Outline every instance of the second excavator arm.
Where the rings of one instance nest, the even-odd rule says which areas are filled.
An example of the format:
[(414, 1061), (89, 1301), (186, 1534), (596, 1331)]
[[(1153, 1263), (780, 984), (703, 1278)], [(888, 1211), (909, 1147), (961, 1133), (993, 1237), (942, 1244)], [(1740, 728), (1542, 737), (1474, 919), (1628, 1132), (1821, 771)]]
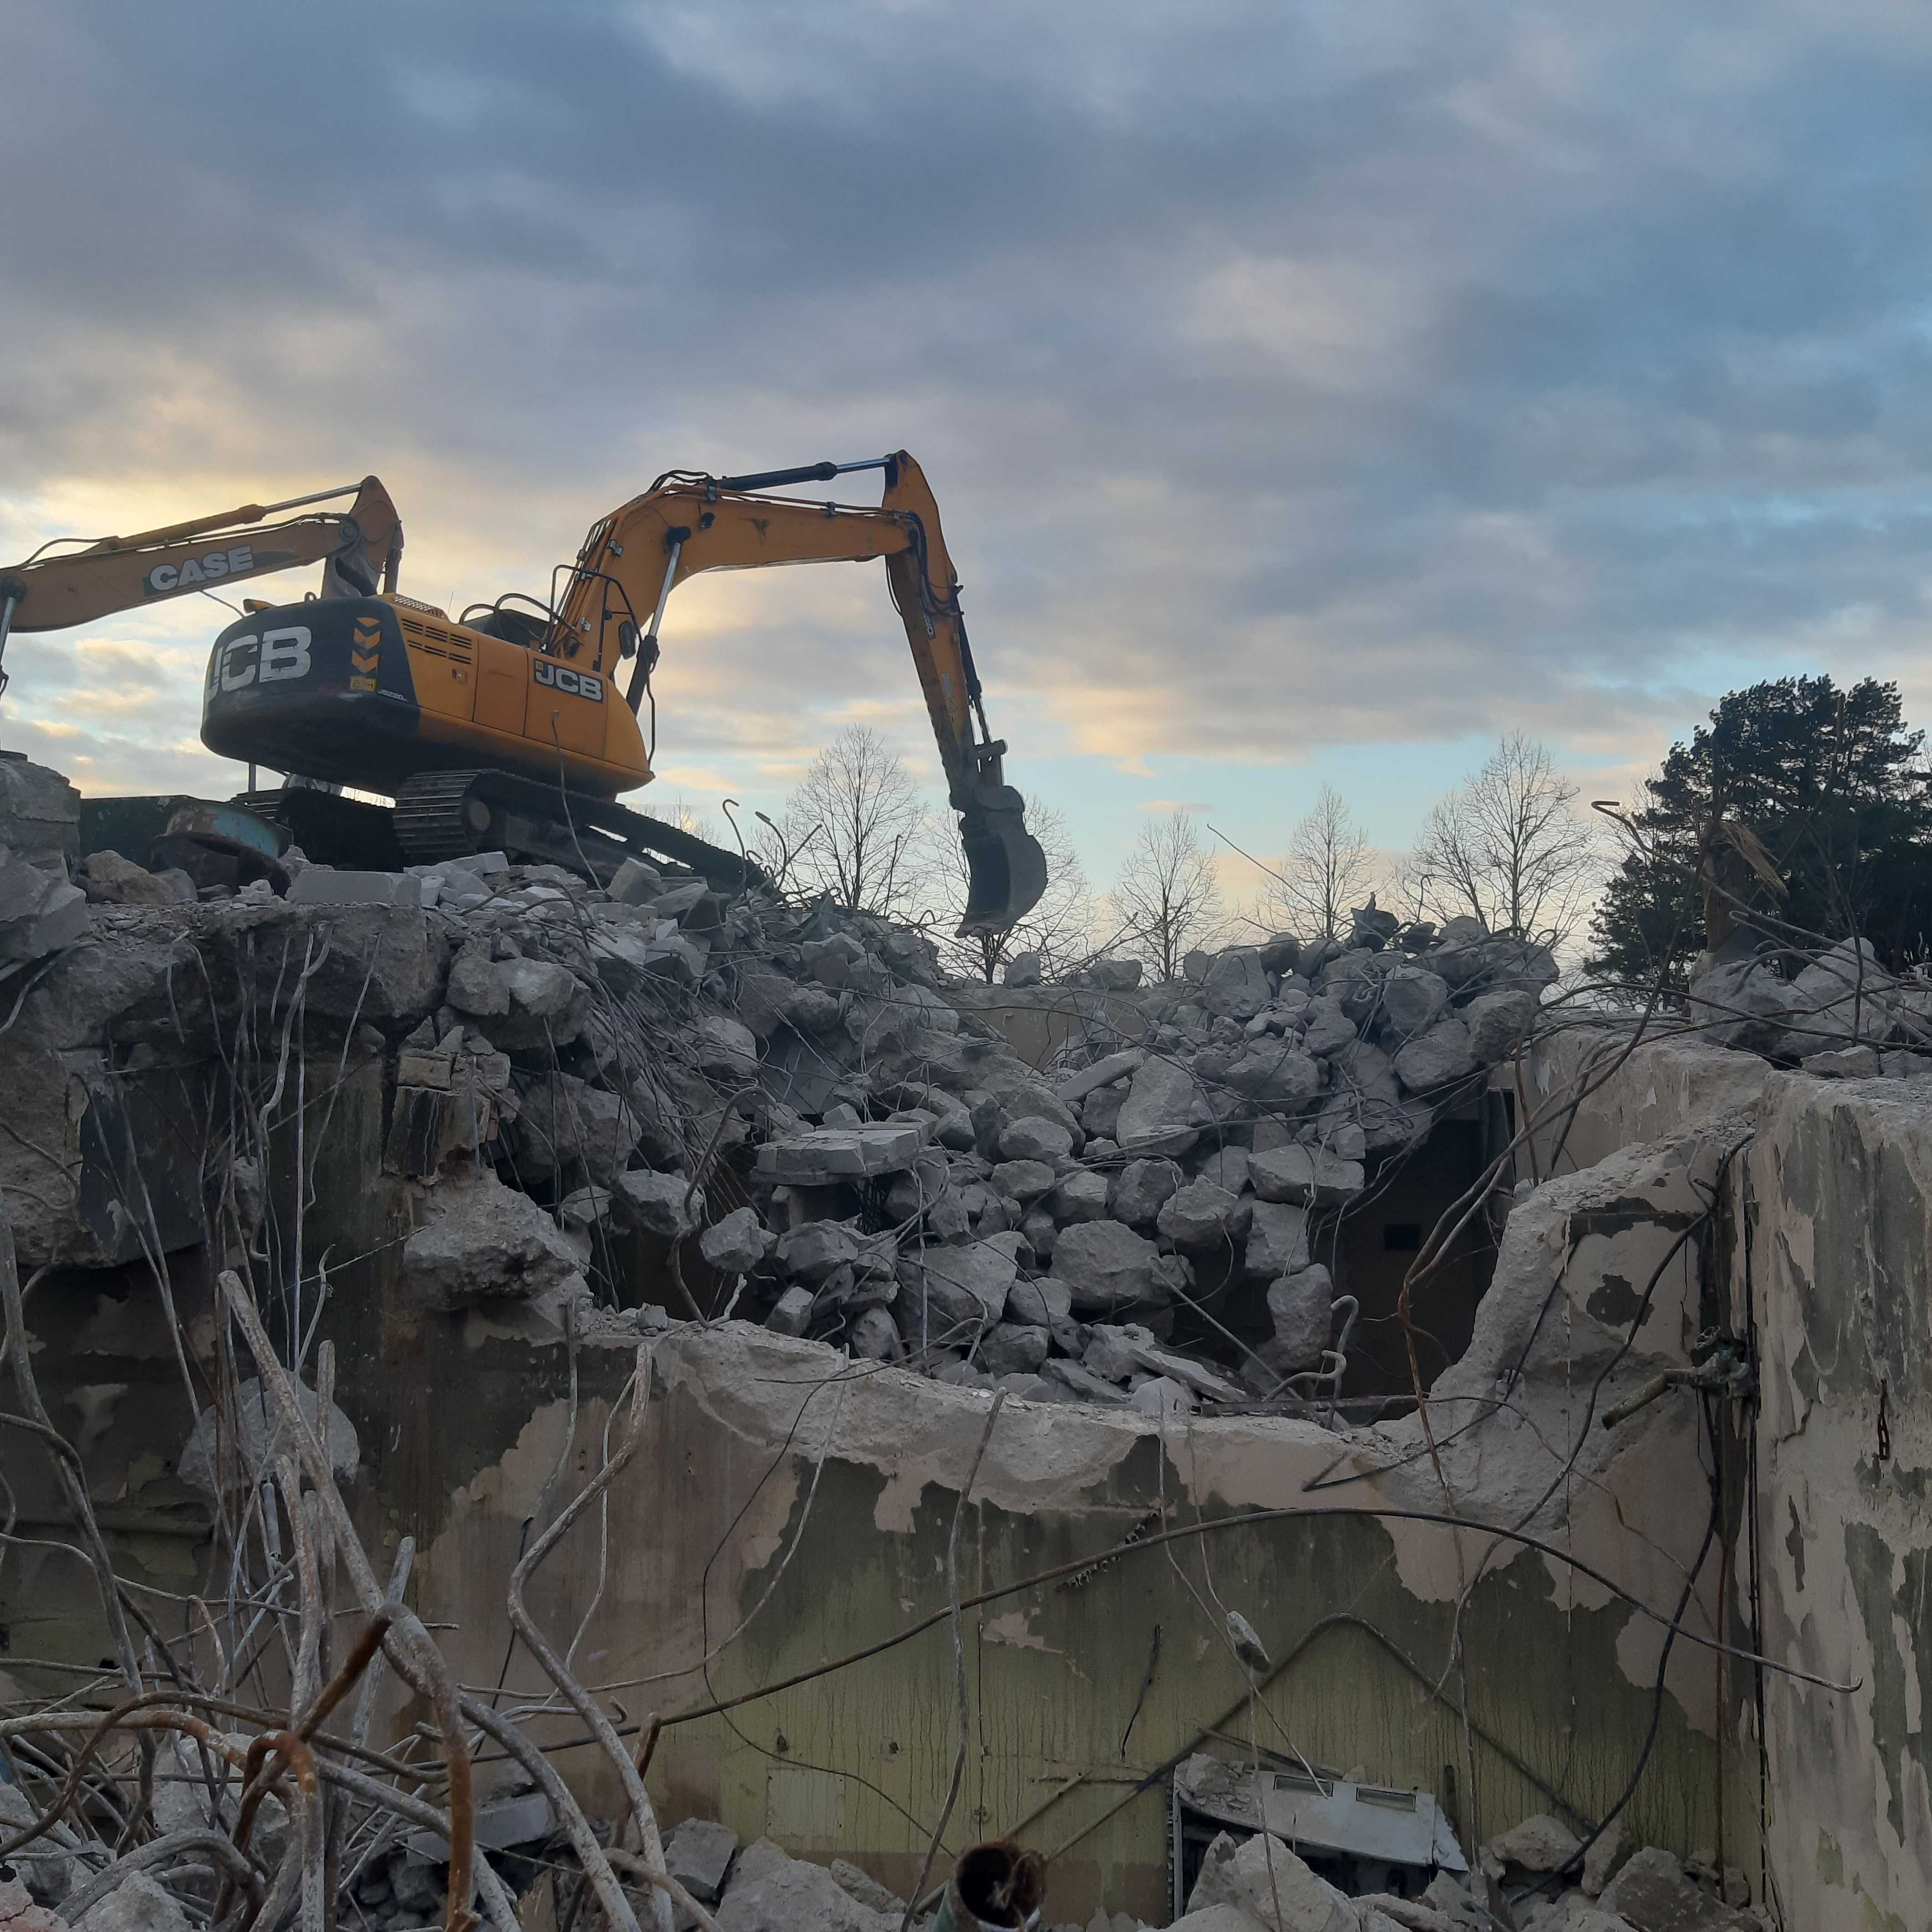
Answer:
[[(919, 465), (904, 451), (863, 464), (829, 464), (720, 478), (674, 472), (592, 527), (578, 556), (560, 611), (556, 649), (608, 675), (623, 655), (638, 654), (628, 697), (634, 711), (645, 691), (666, 602), (676, 585), (704, 571), (822, 561), (883, 560), (921, 684), (968, 860), (969, 887), (961, 934), (1005, 932), (1038, 901), (1047, 884), (1044, 854), (1024, 826), (1024, 800), (1004, 778), (1004, 743), (991, 736), (935, 500)], [(884, 470), (885, 488), (878, 508), (808, 501), (764, 492), (873, 467)]]
[[(394, 590), (403, 543), (401, 521), (380, 480), (370, 476), (359, 483), (268, 505), (251, 504), (124, 537), (110, 537), (49, 555), (50, 545), (19, 565), (0, 567), (0, 657), (10, 632), (50, 630), (85, 623), (120, 610), (310, 562), (326, 560), (330, 567), (327, 584), (349, 595)], [(309, 507), (353, 495), (347, 511), (322, 511)], [(282, 512), (299, 510), (309, 513), (273, 522)]]

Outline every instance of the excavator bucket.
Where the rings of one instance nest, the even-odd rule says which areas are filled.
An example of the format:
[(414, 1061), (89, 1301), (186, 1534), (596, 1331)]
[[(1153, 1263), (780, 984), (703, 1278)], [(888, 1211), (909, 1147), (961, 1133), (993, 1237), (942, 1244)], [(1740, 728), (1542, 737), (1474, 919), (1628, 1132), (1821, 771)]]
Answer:
[(978, 801), (960, 813), (960, 831), (968, 869), (968, 902), (957, 932), (960, 937), (1001, 934), (1010, 929), (1041, 898), (1048, 880), (1042, 848), (1024, 826), (1024, 800), (1016, 789), (1000, 786), (984, 788)]

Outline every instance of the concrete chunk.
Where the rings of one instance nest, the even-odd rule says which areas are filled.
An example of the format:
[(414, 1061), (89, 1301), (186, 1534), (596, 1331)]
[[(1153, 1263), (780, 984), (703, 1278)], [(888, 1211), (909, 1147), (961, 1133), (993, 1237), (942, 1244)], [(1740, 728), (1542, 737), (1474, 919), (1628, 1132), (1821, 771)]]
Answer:
[(411, 1298), (419, 1306), (446, 1312), (494, 1298), (530, 1299), (564, 1286), (578, 1274), (577, 1256), (545, 1211), (527, 1196), (505, 1186), (488, 1166), (472, 1173), (452, 1176), (424, 1193), (416, 1227), (403, 1245), (402, 1265), (404, 1284)]
[(1156, 1224), (1160, 1232), (1180, 1248), (1202, 1250), (1227, 1245), (1245, 1239), (1252, 1216), (1252, 1204), (1211, 1181), (1202, 1178), (1178, 1190), (1160, 1208)]
[(1063, 1231), (1056, 1244), (1052, 1273), (1067, 1289), (1075, 1311), (1104, 1312), (1154, 1298), (1153, 1268), (1157, 1253), (1154, 1244), (1120, 1222), (1110, 1220), (1077, 1224)]
[(1109, 1055), (1060, 1084), (1056, 1090), (1058, 1098), (1069, 1106), (1090, 1094), (1129, 1076), (1142, 1064), (1146, 1057), (1144, 1049), (1132, 1047)]
[(1154, 1225), (1162, 1204), (1180, 1186), (1184, 1176), (1171, 1160), (1144, 1159), (1129, 1162), (1114, 1178), (1108, 1187), (1108, 1209), (1113, 1219), (1138, 1227)]
[(1642, 1932), (1753, 1932), (1760, 1922), (1705, 1892), (1687, 1876), (1675, 1855), (1660, 1847), (1647, 1847), (1635, 1853), (1604, 1888), (1598, 1904), (1605, 1914), (1616, 1913)]
[(1333, 1285), (1328, 1268), (1318, 1264), (1274, 1282), (1267, 1293), (1267, 1307), (1275, 1333), (1265, 1352), (1283, 1370), (1317, 1366), (1329, 1342), (1333, 1322)]
[(627, 859), (617, 868), (608, 890), (610, 900), (631, 905), (641, 905), (656, 898), (664, 890), (663, 874), (655, 866), (640, 859), (633, 857)]
[(374, 904), (395, 906), (419, 906), (422, 902), (422, 880), (408, 874), (338, 869), (311, 862), (292, 883), (287, 896), (292, 903), (322, 904)]
[(1341, 1160), (1318, 1146), (1292, 1144), (1251, 1156), (1250, 1173), (1256, 1194), (1264, 1202), (1301, 1204), (1340, 1205), (1361, 1192), (1366, 1181), (1360, 1162)]
[(1244, 1259), (1244, 1273), (1250, 1280), (1270, 1281), (1307, 1266), (1310, 1258), (1306, 1208), (1292, 1203), (1257, 1201), (1253, 1205), (1252, 1222)]
[(1319, 1876), (1282, 1840), (1258, 1832), (1238, 1844), (1231, 1834), (1223, 1832), (1210, 1844), (1188, 1904), (1190, 1914), (1218, 1905), (1231, 1905), (1274, 1932), (1359, 1932), (1360, 1918), (1348, 1898)]
[(857, 1127), (812, 1129), (765, 1143), (758, 1150), (755, 1170), (760, 1178), (785, 1186), (823, 1185), (910, 1170), (921, 1149), (922, 1137), (917, 1125), (879, 1124)]
[(41, 958), (86, 937), (90, 925), (86, 892), (50, 872), (41, 871), (0, 847), (0, 960), (27, 960)]
[(1444, 1021), (1403, 1045), (1394, 1057), (1394, 1070), (1406, 1090), (1422, 1093), (1466, 1077), (1475, 1072), (1478, 1063), (1468, 1027), (1459, 1018)]
[(703, 1189), (691, 1190), (687, 1177), (679, 1174), (630, 1169), (617, 1175), (614, 1193), (628, 1222), (634, 1227), (670, 1240), (681, 1240), (702, 1225), (706, 1203)]
[(715, 1904), (724, 1886), (726, 1874), (739, 1842), (736, 1834), (722, 1824), (699, 1819), (688, 1819), (682, 1822), (664, 1843), (665, 1870), (703, 1904)]
[(754, 1210), (748, 1207), (736, 1209), (701, 1233), (699, 1250), (706, 1264), (722, 1274), (743, 1274), (760, 1264), (774, 1246), (777, 1238), (762, 1226)]
[(1202, 978), (1203, 998), (1210, 1016), (1245, 1020), (1265, 1008), (1271, 992), (1258, 948), (1235, 947), (1226, 950), (1214, 958)]
[(1124, 1152), (1132, 1154), (1183, 1154), (1192, 1147), (1199, 1136), (1192, 1122), (1196, 1095), (1196, 1085), (1190, 1072), (1169, 1060), (1150, 1058), (1134, 1073), (1127, 1100), (1120, 1109), (1114, 1136)]
[(1009, 1121), (1000, 1131), (998, 1150), (1004, 1160), (1052, 1162), (1066, 1158), (1072, 1152), (1072, 1136), (1058, 1121), (1039, 1116), (1029, 1116)]
[(796, 1286), (786, 1288), (768, 1318), (765, 1326), (772, 1331), (793, 1337), (802, 1336), (808, 1325), (815, 1298), (808, 1288)]

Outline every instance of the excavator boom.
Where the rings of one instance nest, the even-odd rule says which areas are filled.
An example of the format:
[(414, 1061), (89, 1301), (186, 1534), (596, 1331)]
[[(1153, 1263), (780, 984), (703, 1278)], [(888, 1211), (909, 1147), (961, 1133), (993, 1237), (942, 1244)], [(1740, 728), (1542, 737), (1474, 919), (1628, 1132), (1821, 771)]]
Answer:
[[(329, 560), (345, 590), (393, 590), (404, 541), (400, 518), (382, 483), (372, 476), (362, 482), (266, 506), (253, 504), (124, 537), (110, 537), (51, 556), (38, 554), (20, 565), (0, 568), (0, 656), (11, 632), (50, 630), (92, 622), (114, 612), (320, 560)], [(271, 518), (352, 495), (355, 500), (346, 512), (315, 510), (278, 522)]]
[[(883, 560), (919, 676), (967, 857), (969, 886), (961, 934), (1004, 932), (1037, 902), (1047, 884), (1044, 854), (1024, 827), (1023, 798), (1004, 781), (1004, 742), (992, 738), (935, 500), (918, 464), (901, 452), (860, 464), (829, 464), (721, 478), (674, 472), (593, 526), (582, 548), (560, 613), (561, 650), (567, 657), (588, 654), (590, 670), (608, 676), (634, 649), (640, 660), (626, 696), (634, 712), (646, 690), (665, 606), (676, 586), (701, 572), (820, 561)], [(885, 472), (882, 502), (875, 508), (765, 494), (776, 488), (876, 467)]]

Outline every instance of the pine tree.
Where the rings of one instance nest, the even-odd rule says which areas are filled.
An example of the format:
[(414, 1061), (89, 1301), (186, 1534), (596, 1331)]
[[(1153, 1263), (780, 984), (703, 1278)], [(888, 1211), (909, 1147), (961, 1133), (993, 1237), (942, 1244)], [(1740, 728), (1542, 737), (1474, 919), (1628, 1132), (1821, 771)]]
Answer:
[(1867, 678), (1841, 693), (1828, 676), (1768, 681), (1726, 695), (1688, 742), (1675, 744), (1628, 817), (1642, 849), (1629, 849), (1595, 910), (1594, 973), (1634, 985), (1654, 982), (1660, 973), (1676, 987), (1706, 940), (1698, 872), (1700, 850), (1720, 815), (1754, 836), (1784, 884), (1782, 897), (1753, 878), (1736, 888), (1756, 906), (1790, 926), (1832, 939), (1862, 934), (1894, 967), (1924, 956), (1932, 926), (1932, 780), (1919, 757), (1924, 735), (1905, 726), (1897, 686)]

